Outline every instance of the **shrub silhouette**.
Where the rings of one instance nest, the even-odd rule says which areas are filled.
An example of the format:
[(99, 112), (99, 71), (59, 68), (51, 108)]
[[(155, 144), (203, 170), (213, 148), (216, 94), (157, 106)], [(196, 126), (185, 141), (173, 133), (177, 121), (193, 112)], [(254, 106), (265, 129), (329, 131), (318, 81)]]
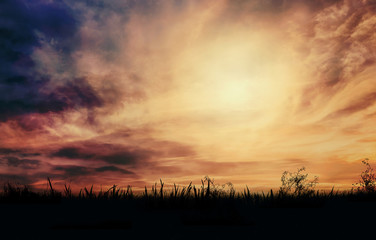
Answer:
[(205, 176), (203, 180), (201, 180), (202, 185), (201, 188), (202, 192), (205, 193), (206, 198), (207, 197), (223, 197), (227, 196), (234, 197), (235, 195), (235, 190), (233, 184), (230, 182), (221, 185), (217, 184), (214, 183), (214, 178), (210, 178), (209, 176)]
[(289, 194), (301, 196), (299, 195), (310, 195), (314, 193), (314, 188), (318, 182), (318, 178), (316, 175), (313, 180), (310, 181), (307, 179), (308, 175), (303, 173), (305, 171), (305, 167), (302, 167), (296, 172), (291, 173), (287, 171), (283, 172), (281, 179), (282, 184), (279, 190), (279, 194), (282, 195), (289, 195)]
[(373, 193), (376, 192), (376, 174), (375, 174), (373, 169), (370, 164), (368, 158), (365, 159), (361, 162), (366, 166), (366, 170), (363, 171), (360, 176), (361, 178), (358, 183), (357, 183), (353, 185), (358, 186), (358, 191), (369, 193)]

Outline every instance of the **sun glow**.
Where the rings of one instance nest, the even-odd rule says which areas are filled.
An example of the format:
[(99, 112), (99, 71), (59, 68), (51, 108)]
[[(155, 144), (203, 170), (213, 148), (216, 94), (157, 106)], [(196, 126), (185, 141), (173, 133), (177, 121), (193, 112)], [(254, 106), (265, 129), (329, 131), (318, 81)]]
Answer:
[(243, 108), (248, 105), (253, 94), (254, 94), (250, 88), (248, 80), (241, 80), (229, 78), (219, 78), (216, 83), (212, 88), (208, 90), (209, 94), (209, 98), (213, 101), (211, 104), (219, 106), (224, 109), (234, 109)]
[[(211, 39), (203, 41), (198, 41), (196, 46), (190, 49), (190, 51), (179, 60), (181, 66), (183, 66), (175, 77), (179, 82), (181, 91), (179, 91), (180, 97), (186, 107), (190, 108), (220, 111), (236, 111), (259, 110), (272, 112), (272, 110), (287, 97), (287, 94), (291, 87), (289, 83), (291, 76), (289, 72), (291, 69), (290, 62), (280, 58), (276, 58), (276, 54), (284, 52), (280, 49), (271, 41), (260, 41), (261, 38), (268, 38), (260, 33), (257, 38), (250, 36), (245, 36), (241, 39), (229, 36), (222, 40), (210, 41)], [(273, 54), (264, 45), (274, 49)]]
[(173, 55), (171, 78), (171, 90), (156, 93), (148, 103), (143, 105), (146, 109), (142, 111), (139, 119), (152, 119), (154, 124), (158, 124), (158, 133), (154, 133), (158, 138), (182, 142), (188, 145), (194, 144), (198, 158), (212, 160), (219, 162), (233, 161), (246, 162), (253, 160), (255, 155), (260, 154), (260, 157), (265, 157), (267, 148), (274, 143), (277, 127), (281, 120), (281, 116), (289, 112), (294, 106), (288, 104), (298, 87), (296, 79), (301, 76), (294, 69), (299, 68), (302, 64), (294, 60), (288, 45), (281, 46), (266, 31), (251, 32), (240, 28), (236, 34), (223, 34), (219, 37), (205, 35), (193, 42), (178, 54)]

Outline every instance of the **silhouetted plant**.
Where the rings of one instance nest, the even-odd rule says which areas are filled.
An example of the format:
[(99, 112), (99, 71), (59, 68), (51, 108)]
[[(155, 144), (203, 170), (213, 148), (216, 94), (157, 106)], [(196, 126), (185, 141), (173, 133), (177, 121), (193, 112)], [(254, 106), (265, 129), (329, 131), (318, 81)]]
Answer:
[(96, 197), (94, 192), (93, 191), (93, 184), (90, 189), (89, 191), (85, 186), (84, 191), (86, 195), (85, 197), (89, 199), (95, 199)]
[(102, 190), (95, 192), (93, 186), (80, 189), (79, 193), (74, 194), (70, 186), (65, 184), (63, 190), (63, 194), (54, 188), (51, 180), (47, 179), (48, 190), (41, 192), (34, 192), (28, 187), (8, 183), (0, 193), (0, 203), (58, 203), (62, 200), (78, 200), (82, 201), (87, 200), (94, 200), (98, 202), (110, 200), (121, 201), (144, 204), (148, 208), (183, 208), (190, 209), (194, 208), (205, 209), (222, 209), (230, 206), (247, 207), (312, 207), (323, 206), (326, 202), (338, 199), (363, 200), (376, 200), (375, 194), (363, 194), (365, 191), (376, 192), (376, 177), (367, 159), (363, 162), (368, 168), (362, 173), (359, 185), (360, 190), (356, 193), (352, 191), (350, 192), (334, 193), (334, 186), (331, 192), (315, 191), (314, 189), (318, 181), (317, 176), (312, 180), (308, 180), (308, 174), (304, 173), (305, 167), (301, 168), (296, 172), (291, 173), (286, 171), (282, 175), (281, 179), (282, 185), (276, 194), (272, 189), (268, 192), (251, 192), (247, 185), (242, 193), (236, 193), (234, 186), (230, 183), (222, 184), (224, 185), (215, 184), (213, 179), (207, 176), (201, 180), (201, 186), (192, 185), (192, 181), (188, 186), (178, 186), (174, 184), (171, 192), (165, 189), (164, 184), (160, 179), (160, 184), (154, 184), (150, 191), (145, 186), (145, 191), (133, 194), (132, 189), (129, 185), (124, 189), (114, 185), (106, 190)]
[(310, 195), (314, 193), (315, 192), (314, 188), (318, 183), (318, 178), (316, 175), (312, 181), (307, 179), (308, 175), (303, 173), (305, 171), (305, 167), (302, 167), (296, 172), (291, 173), (287, 171), (283, 172), (281, 179), (282, 185), (279, 190), (279, 194), (282, 195), (286, 195), (290, 194), (297, 195)]
[(54, 196), (55, 195), (55, 191), (52, 186), (52, 183), (49, 177), (47, 179), (47, 185), (48, 185), (51, 196)]
[(65, 182), (64, 187), (64, 193), (67, 198), (72, 198), (73, 195), (72, 192), (70, 185), (67, 186)]
[(30, 190), (28, 186), (25, 185), (21, 186), (13, 185), (9, 183), (8, 183), (6, 184), (5, 184), (3, 189), (4, 195), (14, 198), (26, 198), (33, 194)]
[(224, 196), (234, 197), (235, 195), (235, 190), (233, 184), (230, 182), (227, 183), (222, 185), (216, 184), (214, 183), (214, 179), (209, 177), (210, 176), (205, 176), (201, 181), (202, 183), (201, 188), (201, 192), (203, 196), (208, 197), (226, 197)]
[(375, 174), (373, 169), (370, 164), (368, 158), (365, 159), (361, 162), (366, 166), (366, 170), (363, 171), (360, 176), (361, 178), (358, 183), (354, 184), (354, 186), (357, 186), (358, 191), (367, 192), (367, 193), (376, 192), (376, 174)]

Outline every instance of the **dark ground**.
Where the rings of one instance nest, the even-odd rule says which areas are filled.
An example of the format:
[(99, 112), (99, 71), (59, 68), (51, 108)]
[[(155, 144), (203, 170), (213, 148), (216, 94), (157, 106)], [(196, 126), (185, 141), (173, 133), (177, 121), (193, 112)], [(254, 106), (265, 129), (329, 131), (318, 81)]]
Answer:
[(60, 203), (50, 204), (0, 204), (2, 239), (146, 239), (222, 239), (299, 238), (333, 238), (338, 239), (343, 237), (360, 239), (366, 236), (374, 236), (376, 227), (376, 201), (331, 201), (320, 207), (292, 207), (274, 208), (254, 207), (248, 208), (226, 207), (186, 209), (165, 207), (161, 208), (146, 208), (135, 202), (83, 200), (64, 200)]

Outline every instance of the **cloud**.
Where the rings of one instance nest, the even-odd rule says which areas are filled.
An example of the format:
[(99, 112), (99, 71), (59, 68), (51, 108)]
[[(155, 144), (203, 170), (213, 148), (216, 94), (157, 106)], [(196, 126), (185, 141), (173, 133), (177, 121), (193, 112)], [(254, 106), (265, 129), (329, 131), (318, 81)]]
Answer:
[(80, 147), (63, 147), (53, 153), (49, 156), (70, 159), (84, 160), (91, 161), (101, 161), (112, 164), (123, 165), (134, 165), (147, 160), (153, 156), (155, 152), (146, 149), (117, 145), (105, 144), (95, 143), (97, 144), (87, 143)]
[(16, 167), (24, 169), (35, 169), (39, 167), (40, 163), (40, 161), (39, 160), (21, 159), (20, 159), (16, 157), (7, 157), (3, 158), (7, 161), (7, 165), (12, 167)]
[(144, 144), (145, 148), (138, 147), (136, 141), (131, 146), (132, 139), (128, 133), (126, 137), (131, 139), (127, 140), (131, 143), (126, 145), (103, 143), (100, 141), (85, 141), (73, 143), (63, 147), (53, 150), (48, 156), (55, 158), (72, 159), (97, 162), (104, 162), (117, 165), (127, 165), (138, 166), (149, 162), (155, 158), (180, 158), (191, 157), (195, 155), (195, 153), (191, 147), (176, 142), (168, 141), (160, 141), (153, 139), (144, 139), (140, 144)]
[[(1, 67), (0, 78), (0, 121), (5, 121), (16, 116), (34, 113), (60, 112), (65, 110), (77, 108), (90, 108), (102, 106), (102, 100), (85, 78), (68, 76), (64, 77), (58, 72), (68, 72), (72, 68), (70, 56), (77, 46), (76, 35), (79, 25), (68, 6), (64, 5), (62, 2), (46, 3), (42, 1), (26, 2), (21, 0), (11, 1), (6, 0), (0, 3), (3, 14), (0, 26), (0, 49), (0, 63)], [(41, 58), (35, 55), (35, 52), (45, 51), (46, 46), (59, 54), (54, 58), (57, 62), (55, 72), (49, 73), (38, 70)]]
[(99, 157), (102, 161), (103, 160), (108, 163), (122, 165), (126, 165), (135, 164), (142, 160), (146, 160), (149, 156), (148, 152), (146, 152), (138, 150), (127, 150), (129, 151), (124, 151), (112, 154), (106, 155)]
[(4, 155), (13, 154), (18, 154), (22, 151), (18, 149), (6, 148), (0, 148), (0, 154)]
[(53, 157), (59, 157), (71, 159), (93, 159), (95, 156), (95, 154), (82, 152), (82, 150), (78, 148), (72, 147), (66, 147), (62, 148), (50, 155)]
[[(229, 7), (227, 11), (231, 12), (233, 17), (237, 16), (238, 17), (243, 17), (248, 14), (282, 14), (289, 11), (289, 10), (294, 9), (298, 6), (300, 7), (304, 6), (313, 12), (318, 11), (333, 4), (341, 2), (343, 0), (329, 0), (325, 1), (319, 0), (290, 0), (286, 1), (282, 0), (268, 0), (270, 1), (258, 0), (251, 1), (245, 0), (228, 0), (226, 2)], [(270, 18), (274, 16), (268, 15), (263, 15)]]
[(0, 121), (5, 121), (12, 117), (32, 113), (38, 113), (59, 112), (75, 108), (90, 108), (102, 106), (102, 101), (100, 98), (86, 81), (85, 79), (73, 79), (75, 80), (68, 81), (66, 85), (57, 87), (49, 93), (40, 93), (39, 88), (43, 87), (44, 83), (40, 83), (36, 88), (31, 82), (27, 82), (24, 84), (18, 84), (14, 87), (14, 83), (10, 84), (2, 84), (3, 86), (0, 99)]
[(53, 168), (53, 171), (62, 171), (62, 175), (60, 176), (68, 177), (85, 176), (91, 174), (90, 168), (82, 166), (57, 166)]
[(51, 173), (53, 173), (57, 179), (78, 178), (82, 177), (86, 177), (91, 179), (95, 179), (98, 175), (99, 174), (111, 172), (117, 174), (115, 173), (119, 173), (122, 175), (133, 175), (135, 174), (131, 171), (127, 170), (111, 165), (107, 165), (100, 167), (79, 166), (77, 165), (57, 165), (59, 166), (54, 166)]
[(56, 88), (48, 97), (52, 99), (57, 99), (63, 104), (57, 104), (54, 102), (50, 103), (52, 106), (43, 106), (47, 109), (40, 109), (43, 111), (60, 105), (60, 109), (56, 109), (59, 110), (66, 108), (81, 107), (91, 108), (95, 107), (99, 107), (103, 104), (100, 98), (84, 78), (79, 78), (69, 82), (63, 86)]
[[(155, 139), (144, 139), (140, 144), (144, 144), (143, 148), (137, 147), (138, 143), (135, 136), (136, 133), (131, 134), (127, 133), (125, 136), (128, 142), (134, 141), (132, 145), (128, 145), (104, 143), (99, 140), (95, 141), (86, 141), (70, 143), (69, 145), (54, 150), (48, 155), (57, 162), (74, 161), (74, 165), (57, 165), (52, 167), (51, 173), (59, 174), (59, 179), (66, 179), (67, 177), (78, 178), (82, 181), (84, 176), (87, 180), (90, 179), (95, 183), (99, 180), (95, 176), (109, 176), (108, 173), (113, 173), (112, 177), (120, 180), (124, 174), (129, 177), (139, 179), (142, 175), (145, 179), (157, 175), (161, 177), (174, 175), (189, 172), (188, 165), (184, 167), (179, 164), (184, 162), (189, 158), (195, 156), (195, 153), (191, 147), (176, 142), (168, 141), (159, 141)], [(110, 135), (111, 139), (115, 135)], [(178, 164), (173, 164), (175, 160)]]
[(105, 166), (103, 167), (95, 168), (95, 171), (98, 172), (119, 172), (123, 174), (134, 174), (133, 172), (119, 168), (115, 166)]
[(10, 155), (14, 156), (15, 155), (21, 157), (34, 157), (39, 156), (42, 154), (40, 153), (32, 151), (34, 150), (28, 149), (10, 148), (0, 148), (0, 155), (4, 155), (8, 156)]
[(359, 99), (344, 108), (332, 113), (328, 116), (327, 115), (326, 119), (330, 119), (335, 118), (347, 116), (358, 112), (366, 109), (369, 107), (374, 105), (376, 101), (376, 92), (373, 92), (363, 96)]
[[(376, 43), (376, 37), (373, 30), (376, 9), (373, 1), (339, 1), (338, 3), (329, 6), (314, 14), (310, 22), (301, 26), (310, 29), (311, 35), (307, 35), (302, 43), (309, 49), (309, 56), (305, 59), (312, 69), (313, 79), (302, 92), (302, 110), (316, 108), (320, 105), (325, 105), (330, 104), (332, 100), (339, 96), (343, 98), (350, 98), (353, 93), (346, 91), (350, 85), (355, 90), (362, 91), (365, 89), (357, 89), (356, 83), (361, 79), (360, 75), (375, 65), (376, 57), (376, 53), (374, 47)], [(372, 92), (371, 95), (362, 97), (354, 106), (352, 103), (332, 115), (350, 114), (354, 112), (353, 110), (368, 106), (372, 103)]]
[(7, 183), (13, 183), (25, 185), (32, 183), (33, 181), (29, 176), (13, 174), (0, 174), (0, 183), (4, 184)]

